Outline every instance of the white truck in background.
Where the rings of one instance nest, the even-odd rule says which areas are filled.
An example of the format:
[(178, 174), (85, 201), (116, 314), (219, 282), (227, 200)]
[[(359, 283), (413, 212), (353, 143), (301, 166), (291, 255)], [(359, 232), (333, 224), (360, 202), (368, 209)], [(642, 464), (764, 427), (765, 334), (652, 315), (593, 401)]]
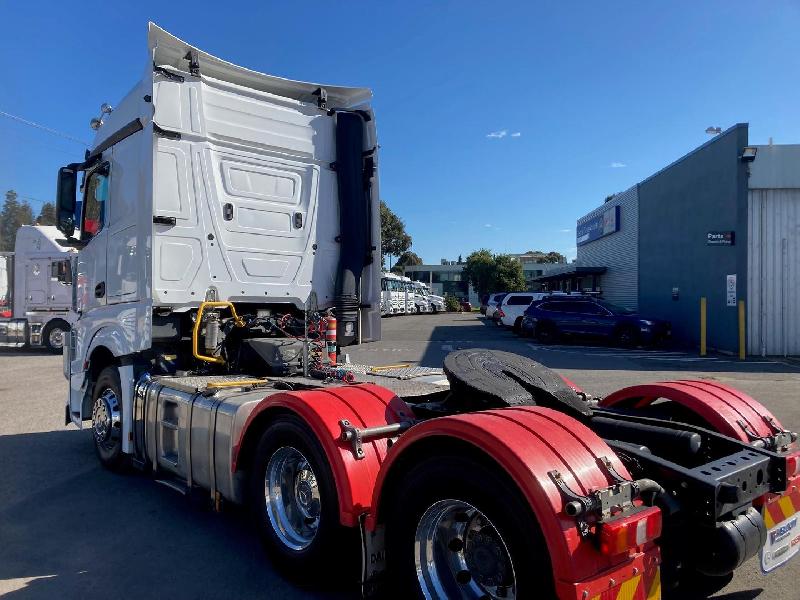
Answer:
[(446, 307), (445, 302), (443, 297), (431, 293), (428, 287), (424, 282), (418, 281), (413, 281), (414, 292), (417, 297), (422, 297), (428, 304), (429, 308), (429, 312), (435, 313), (440, 312), (446, 312)]
[(42, 346), (53, 353), (61, 353), (66, 335), (70, 328), (70, 307), (72, 303), (72, 274), (71, 257), (75, 256), (76, 251), (64, 238), (55, 227), (24, 225), (17, 232), (14, 252), (0, 253), (0, 347), (20, 348), (25, 346), (38, 347)]

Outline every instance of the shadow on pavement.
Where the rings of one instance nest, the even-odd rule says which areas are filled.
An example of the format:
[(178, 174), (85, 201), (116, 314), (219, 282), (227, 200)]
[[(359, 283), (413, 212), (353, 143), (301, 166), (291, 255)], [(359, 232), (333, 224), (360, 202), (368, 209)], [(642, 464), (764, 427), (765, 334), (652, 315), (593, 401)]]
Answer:
[(544, 345), (531, 338), (517, 336), (511, 329), (499, 326), (482, 317), (466, 316), (454, 317), (450, 321), (471, 321), (473, 324), (442, 325), (434, 327), (419, 363), (421, 366), (440, 367), (445, 356), (451, 351), (464, 348), (485, 348), (508, 351), (527, 356), (553, 369), (625, 370), (630, 371), (701, 371), (713, 373), (800, 373), (800, 367), (786, 363), (754, 358), (742, 362), (733, 356), (718, 354), (702, 358), (692, 351), (671, 346), (645, 347), (630, 349), (617, 347), (607, 343), (575, 338)]
[(8, 598), (106, 598), (119, 595), (132, 598), (254, 598), (353, 598), (355, 593), (347, 595), (325, 594), (304, 590), (286, 581), (272, 568), (252, 530), (245, 511), (235, 507), (218, 516), (205, 507), (205, 502), (180, 496), (140, 474), (116, 475), (99, 466), (88, 433), (71, 430), (0, 436), (0, 471), (6, 484), (0, 488), (0, 590)]

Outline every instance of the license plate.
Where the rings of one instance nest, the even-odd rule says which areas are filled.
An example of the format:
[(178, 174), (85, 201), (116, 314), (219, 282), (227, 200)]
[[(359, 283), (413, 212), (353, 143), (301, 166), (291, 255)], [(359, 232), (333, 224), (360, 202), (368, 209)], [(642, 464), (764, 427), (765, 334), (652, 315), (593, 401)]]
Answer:
[(800, 529), (798, 521), (800, 515), (796, 513), (768, 530), (766, 543), (761, 551), (761, 568), (763, 573), (767, 573), (785, 564), (800, 551)]

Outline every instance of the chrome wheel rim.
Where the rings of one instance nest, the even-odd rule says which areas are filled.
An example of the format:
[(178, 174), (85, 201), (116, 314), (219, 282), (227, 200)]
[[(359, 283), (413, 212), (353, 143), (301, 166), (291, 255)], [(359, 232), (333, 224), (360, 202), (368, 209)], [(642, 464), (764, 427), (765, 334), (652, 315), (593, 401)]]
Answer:
[(290, 446), (284, 446), (275, 451), (268, 461), (264, 482), (266, 511), (273, 529), (282, 544), (296, 552), (307, 548), (313, 541), (319, 528), (321, 509), (321, 500), (316, 476), (309, 462), (300, 451)]
[(418, 581), (424, 597), (430, 599), (442, 599), (457, 598), (470, 599), (495, 598), (514, 599), (516, 595), (516, 581), (512, 561), (505, 542), (490, 520), (477, 508), (461, 500), (447, 499), (436, 502), (425, 511), (418, 524), (415, 536), (415, 561)]
[(92, 424), (93, 436), (96, 444), (100, 447), (107, 450), (112, 450), (118, 442), (121, 436), (121, 418), (119, 401), (114, 391), (110, 388), (105, 388), (95, 401), (92, 414)]
[(48, 337), (49, 345), (53, 348), (62, 348), (64, 339), (64, 331), (58, 327), (54, 327), (49, 333)]

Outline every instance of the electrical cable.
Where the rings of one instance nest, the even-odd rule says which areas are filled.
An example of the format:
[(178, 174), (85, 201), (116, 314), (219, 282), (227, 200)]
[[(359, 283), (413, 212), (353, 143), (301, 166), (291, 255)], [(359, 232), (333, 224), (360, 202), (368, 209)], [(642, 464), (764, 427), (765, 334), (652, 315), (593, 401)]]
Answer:
[(0, 115), (13, 120), (63, 138), (80, 144), (86, 147), (91, 145), (83, 140), (82, 140), (68, 134), (40, 124), (2, 110), (0, 110)]

